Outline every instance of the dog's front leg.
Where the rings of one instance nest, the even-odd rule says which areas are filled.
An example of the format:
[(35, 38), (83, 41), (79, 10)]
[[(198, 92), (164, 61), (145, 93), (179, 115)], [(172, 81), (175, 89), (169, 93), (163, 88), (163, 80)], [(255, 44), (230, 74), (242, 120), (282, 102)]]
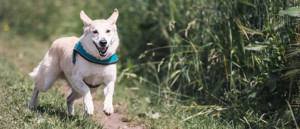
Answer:
[(94, 111), (93, 101), (92, 100), (92, 96), (89, 88), (84, 82), (82, 78), (83, 77), (81, 77), (77, 75), (72, 75), (71, 80), (71, 84), (73, 85), (73, 89), (77, 91), (77, 92), (82, 94), (83, 96), (83, 101), (85, 110), (88, 115), (92, 115)]
[(107, 83), (103, 89), (105, 97), (104, 104), (103, 112), (107, 115), (109, 115), (107, 116), (111, 115), (114, 111), (112, 103), (114, 90), (114, 81), (109, 82), (108, 85)]

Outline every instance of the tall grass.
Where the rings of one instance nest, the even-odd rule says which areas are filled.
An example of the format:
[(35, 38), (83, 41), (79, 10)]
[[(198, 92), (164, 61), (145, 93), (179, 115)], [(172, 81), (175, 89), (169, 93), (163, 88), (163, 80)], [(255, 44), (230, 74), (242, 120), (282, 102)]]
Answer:
[[(286, 50), (290, 49), (292, 44), (298, 44), (296, 37), (298, 31), (297, 26), (299, 26), (297, 18), (279, 15), (279, 11), (292, 7), (298, 6), (299, 2), (293, 0), (287, 1), (248, 1), (244, 0), (200, 1), (177, 1), (173, 0), (165, 1), (149, 1), (147, 7), (147, 16), (141, 24), (150, 28), (145, 32), (146, 42), (150, 45), (148, 50), (141, 54), (141, 62), (147, 63), (131, 68), (138, 71), (138, 77), (151, 91), (153, 101), (159, 104), (163, 104), (168, 107), (178, 103), (187, 104), (196, 103), (202, 105), (208, 105), (220, 106), (226, 109), (219, 112), (221, 118), (232, 121), (236, 124), (241, 123), (246, 127), (253, 128), (282, 127), (292, 127), (296, 126), (295, 122), (291, 120), (291, 113), (299, 113), (298, 107), (291, 111), (288, 107), (286, 100), (290, 102), (299, 98), (299, 88), (297, 78), (291, 78), (287, 79), (283, 77), (291, 61), (295, 60), (286, 57)], [(196, 108), (201, 108), (201, 106), (192, 106)], [(133, 75), (125, 72), (124, 75)], [(214, 114), (210, 112), (206, 114)]]

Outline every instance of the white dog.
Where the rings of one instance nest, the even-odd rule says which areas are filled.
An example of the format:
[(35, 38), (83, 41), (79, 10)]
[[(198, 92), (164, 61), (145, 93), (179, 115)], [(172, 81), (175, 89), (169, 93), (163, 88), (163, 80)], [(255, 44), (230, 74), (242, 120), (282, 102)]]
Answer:
[(103, 91), (105, 96), (103, 112), (107, 115), (111, 115), (114, 111), (112, 103), (116, 76), (116, 63), (118, 59), (115, 53), (119, 45), (119, 41), (116, 24), (118, 16), (118, 11), (116, 8), (112, 15), (106, 20), (102, 19), (98, 20), (92, 20), (81, 10), (80, 17), (84, 24), (84, 33), (80, 38), (74, 37), (67, 37), (58, 39), (54, 41), (50, 49), (46, 54), (44, 58), (36, 68), (29, 74), (33, 79), (35, 81), (33, 93), (30, 101), (28, 105), (29, 108), (35, 108), (39, 91), (45, 92), (52, 86), (56, 79), (61, 78), (65, 79), (70, 87), (72, 88), (72, 93), (67, 98), (68, 113), (73, 116), (74, 112), (74, 100), (83, 96), (84, 107), (87, 114), (92, 115), (94, 111), (94, 109), (91, 92), (95, 92), (97, 89), (96, 87), (102, 84), (104, 85)]

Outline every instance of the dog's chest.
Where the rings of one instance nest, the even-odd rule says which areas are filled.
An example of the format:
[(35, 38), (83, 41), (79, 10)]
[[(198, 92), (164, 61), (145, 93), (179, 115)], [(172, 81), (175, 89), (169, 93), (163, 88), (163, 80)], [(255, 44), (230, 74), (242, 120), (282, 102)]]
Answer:
[(104, 84), (104, 85), (108, 84), (108, 83), (116, 80), (116, 72), (117, 74), (116, 68), (116, 64), (104, 65), (103, 65), (92, 63), (86, 60), (80, 56), (77, 56), (76, 59), (76, 64), (73, 71), (73, 74), (78, 74), (87, 84), (94, 85)]
[(83, 80), (87, 83), (91, 85), (95, 85), (102, 84), (106, 85), (108, 83), (116, 80), (116, 65), (112, 64), (114, 65), (101, 65), (91, 66), (82, 71), (83, 75)]

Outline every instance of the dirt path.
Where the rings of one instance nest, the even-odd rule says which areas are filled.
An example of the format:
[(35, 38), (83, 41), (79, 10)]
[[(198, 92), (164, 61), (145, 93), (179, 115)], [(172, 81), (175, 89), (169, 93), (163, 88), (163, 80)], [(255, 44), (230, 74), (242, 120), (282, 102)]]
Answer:
[[(104, 129), (143, 129), (143, 127), (141, 126), (134, 126), (136, 127), (129, 126), (130, 122), (124, 122), (123, 123), (122, 118), (128, 116), (125, 114), (119, 113), (122, 112), (126, 109), (124, 108), (126, 107), (118, 105), (114, 105), (114, 110), (117, 111), (110, 116), (106, 116), (102, 111), (103, 111), (103, 102), (100, 100), (93, 100), (95, 111), (93, 116), (92, 116), (95, 121), (96, 121), (104, 127)], [(71, 89), (66, 86), (61, 86), (63, 87), (60, 87), (62, 93), (64, 94), (65, 98), (71, 93)], [(75, 104), (84, 104), (81, 102), (83, 102), (82, 98), (75, 101)], [(99, 91), (95, 92), (98, 93)]]

